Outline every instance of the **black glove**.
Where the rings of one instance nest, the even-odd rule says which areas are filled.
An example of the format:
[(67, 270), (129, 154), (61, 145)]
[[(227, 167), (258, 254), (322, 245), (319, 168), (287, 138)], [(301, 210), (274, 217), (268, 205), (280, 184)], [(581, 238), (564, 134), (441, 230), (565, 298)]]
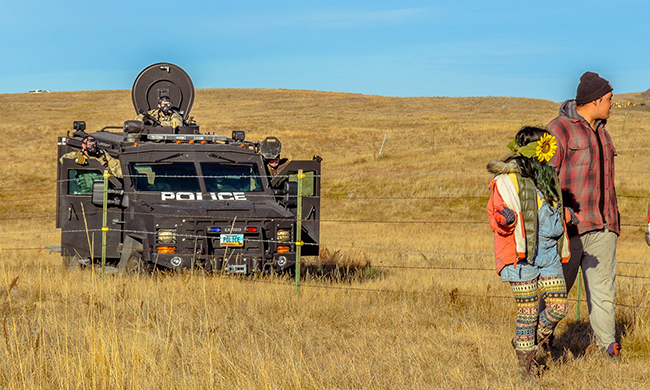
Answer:
[(569, 207), (565, 207), (565, 212), (569, 214), (570, 218), (565, 218), (569, 220), (567, 224), (569, 225), (573, 225), (574, 226), (579, 224), (581, 220), (577, 214), (577, 213), (573, 211), (573, 209)]
[(502, 208), (504, 209), (496, 210), (495, 219), (498, 224), (503, 225), (510, 225), (515, 222), (515, 213), (510, 209), (506, 207)]

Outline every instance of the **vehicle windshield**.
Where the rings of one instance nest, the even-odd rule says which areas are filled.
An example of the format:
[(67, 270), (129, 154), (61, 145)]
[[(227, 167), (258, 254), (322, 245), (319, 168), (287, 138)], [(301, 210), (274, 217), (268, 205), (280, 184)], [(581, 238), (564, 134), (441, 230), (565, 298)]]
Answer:
[(257, 164), (253, 163), (243, 164), (234, 164), (210, 162), (204, 162), (200, 164), (203, 173), (207, 191), (212, 192), (230, 191), (239, 192), (258, 192), (263, 190)]
[(199, 181), (194, 162), (162, 162), (160, 163), (130, 163), (130, 169), (136, 191), (177, 191), (196, 192), (200, 191)]

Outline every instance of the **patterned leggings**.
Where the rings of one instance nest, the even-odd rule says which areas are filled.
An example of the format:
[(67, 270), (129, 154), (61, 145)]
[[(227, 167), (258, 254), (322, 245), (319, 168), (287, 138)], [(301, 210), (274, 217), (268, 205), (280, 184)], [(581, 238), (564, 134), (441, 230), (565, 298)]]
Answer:
[[(568, 307), (566, 285), (563, 277), (540, 277), (524, 282), (510, 282), (513, 293), (515, 297), (517, 308), (516, 331), (516, 349), (529, 349), (534, 347), (539, 340), (552, 333), (556, 325), (567, 315)], [(538, 315), (538, 309), (540, 296), (544, 298), (546, 305), (546, 309)]]

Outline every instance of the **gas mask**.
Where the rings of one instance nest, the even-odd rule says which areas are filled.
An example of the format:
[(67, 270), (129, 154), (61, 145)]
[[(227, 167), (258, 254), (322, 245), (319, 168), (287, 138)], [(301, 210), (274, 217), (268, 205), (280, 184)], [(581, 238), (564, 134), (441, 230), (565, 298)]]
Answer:
[(171, 115), (171, 114), (173, 111), (171, 105), (163, 104), (161, 107), (161, 111), (167, 116)]
[(92, 142), (86, 145), (86, 151), (89, 156), (97, 156), (98, 154), (98, 148), (96, 143)]
[(82, 142), (82, 150), (89, 156), (96, 156), (100, 153), (99, 152), (96, 139), (91, 136), (87, 136)]

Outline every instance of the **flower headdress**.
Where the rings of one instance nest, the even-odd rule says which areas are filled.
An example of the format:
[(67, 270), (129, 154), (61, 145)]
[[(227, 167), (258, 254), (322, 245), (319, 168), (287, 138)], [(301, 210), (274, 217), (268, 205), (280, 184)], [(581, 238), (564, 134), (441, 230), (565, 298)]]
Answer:
[(550, 134), (545, 134), (537, 141), (531, 142), (526, 145), (521, 147), (517, 144), (516, 140), (512, 140), (508, 145), (511, 150), (517, 154), (529, 158), (534, 156), (541, 162), (549, 162), (554, 155), (557, 149), (557, 145), (556, 138)]

